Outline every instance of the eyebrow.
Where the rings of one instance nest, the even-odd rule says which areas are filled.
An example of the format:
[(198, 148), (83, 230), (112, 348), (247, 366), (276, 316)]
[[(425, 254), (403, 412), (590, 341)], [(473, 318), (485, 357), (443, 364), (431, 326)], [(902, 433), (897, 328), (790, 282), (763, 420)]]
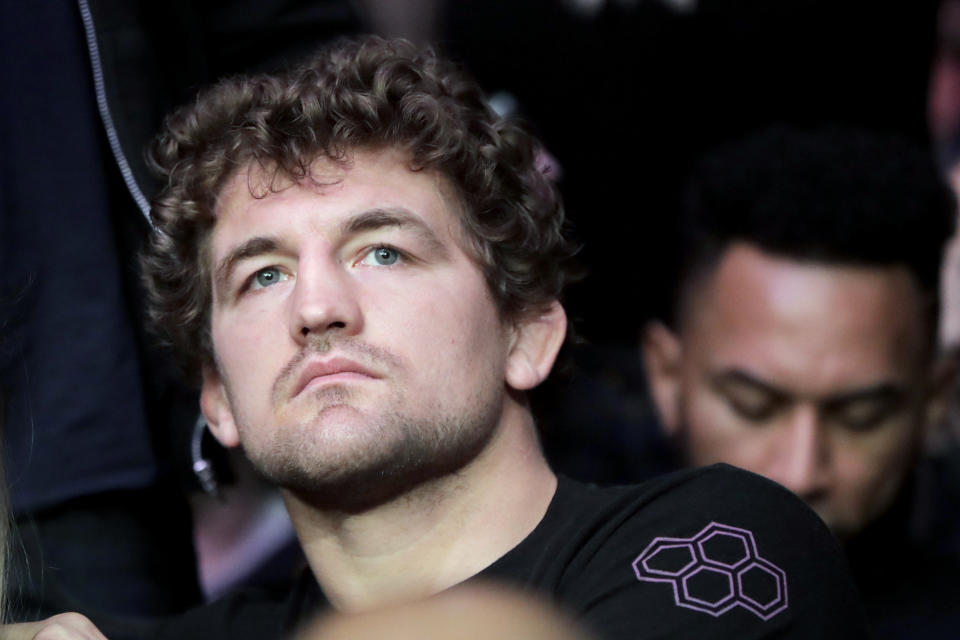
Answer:
[(259, 236), (247, 240), (230, 251), (218, 264), (214, 272), (214, 281), (217, 291), (223, 292), (228, 287), (230, 278), (237, 264), (246, 259), (277, 251), (280, 245), (276, 238), (267, 236)]
[(899, 401), (907, 395), (907, 391), (902, 387), (892, 383), (880, 383), (869, 387), (835, 395), (825, 399), (820, 403), (826, 407), (839, 407), (846, 404), (861, 401)]
[[(884, 400), (898, 400), (906, 396), (906, 391), (899, 385), (889, 382), (882, 382), (853, 390), (830, 395), (817, 401), (818, 406), (835, 407), (855, 401)], [(740, 369), (729, 369), (710, 377), (712, 384), (718, 388), (731, 383), (747, 385), (784, 400), (795, 397), (795, 394), (759, 379)]]
[(429, 245), (431, 250), (445, 256), (447, 252), (447, 248), (440, 240), (432, 229), (418, 216), (403, 207), (391, 207), (368, 210), (351, 217), (340, 225), (340, 234), (346, 236), (355, 235), (383, 228), (392, 227), (411, 230)]
[(715, 387), (724, 387), (730, 384), (737, 384), (749, 386), (782, 400), (788, 399), (794, 395), (787, 391), (757, 378), (743, 370), (739, 369), (729, 369), (721, 372), (710, 377), (711, 384)]
[[(427, 243), (432, 251), (442, 256), (447, 256), (447, 248), (439, 239), (432, 229), (419, 217), (403, 207), (370, 209), (353, 216), (341, 223), (339, 231), (342, 236), (351, 236), (384, 228), (393, 227), (411, 230)], [(274, 236), (259, 236), (247, 240), (230, 251), (218, 264), (214, 272), (214, 281), (216, 289), (221, 292), (227, 289), (234, 269), (243, 260), (274, 252), (280, 248), (281, 242)]]

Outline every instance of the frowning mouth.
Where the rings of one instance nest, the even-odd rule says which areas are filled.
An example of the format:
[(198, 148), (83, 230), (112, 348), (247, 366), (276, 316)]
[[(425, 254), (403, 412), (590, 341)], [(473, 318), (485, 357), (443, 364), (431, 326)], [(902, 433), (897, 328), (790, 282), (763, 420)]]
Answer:
[(296, 380), (292, 394), (293, 398), (308, 388), (323, 384), (376, 379), (380, 376), (368, 368), (354, 361), (344, 358), (336, 357), (322, 360), (311, 361), (303, 368)]

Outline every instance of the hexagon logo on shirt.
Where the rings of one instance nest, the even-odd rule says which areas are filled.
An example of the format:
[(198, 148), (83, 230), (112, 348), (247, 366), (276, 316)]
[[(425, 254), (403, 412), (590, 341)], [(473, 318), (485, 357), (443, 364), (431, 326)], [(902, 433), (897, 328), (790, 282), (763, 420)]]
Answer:
[(676, 605), (705, 613), (717, 617), (736, 607), (742, 607), (766, 621), (788, 608), (787, 578), (784, 571), (758, 554), (753, 533), (748, 530), (715, 522), (711, 522), (691, 538), (656, 537), (631, 564), (639, 581), (667, 583), (672, 588)]

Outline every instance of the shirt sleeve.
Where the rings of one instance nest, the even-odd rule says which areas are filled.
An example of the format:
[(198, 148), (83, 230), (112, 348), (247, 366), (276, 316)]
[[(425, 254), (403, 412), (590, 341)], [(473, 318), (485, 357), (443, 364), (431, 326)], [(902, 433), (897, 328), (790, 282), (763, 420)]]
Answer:
[(602, 639), (667, 638), (866, 638), (865, 617), (845, 560), (834, 538), (815, 514), (790, 492), (764, 478), (722, 464), (702, 470), (678, 474), (650, 487), (621, 493), (590, 531), (577, 533), (586, 541), (568, 565), (559, 599)]

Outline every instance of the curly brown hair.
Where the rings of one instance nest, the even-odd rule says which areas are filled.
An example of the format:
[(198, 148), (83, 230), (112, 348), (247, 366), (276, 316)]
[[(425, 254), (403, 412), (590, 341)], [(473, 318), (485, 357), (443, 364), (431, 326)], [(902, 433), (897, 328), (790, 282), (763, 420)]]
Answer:
[(477, 84), (455, 65), (406, 41), (367, 37), (338, 42), (296, 68), (282, 74), (232, 77), (201, 93), (197, 100), (172, 114), (150, 149), (150, 163), (166, 183), (154, 201), (151, 214), (154, 228), (141, 259), (151, 321), (166, 335), (189, 375), (196, 375), (202, 365), (214, 363), (210, 333), (211, 277), (207, 246), (215, 221), (216, 200), (223, 186), (240, 168), (258, 166), (294, 180), (308, 179), (312, 163), (321, 156), (342, 162), (351, 149), (395, 148), (408, 152), (412, 168), (435, 170), (447, 177), (463, 204), (462, 227), (505, 321), (541, 311), (559, 296), (576, 271), (571, 260), (577, 249), (566, 234), (565, 215), (554, 185), (536, 165), (540, 144), (517, 123), (495, 115)]

